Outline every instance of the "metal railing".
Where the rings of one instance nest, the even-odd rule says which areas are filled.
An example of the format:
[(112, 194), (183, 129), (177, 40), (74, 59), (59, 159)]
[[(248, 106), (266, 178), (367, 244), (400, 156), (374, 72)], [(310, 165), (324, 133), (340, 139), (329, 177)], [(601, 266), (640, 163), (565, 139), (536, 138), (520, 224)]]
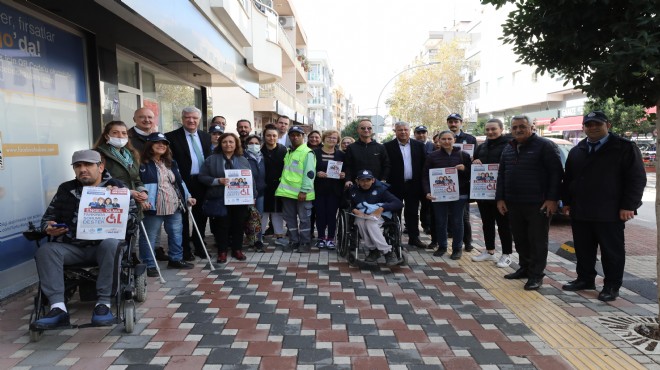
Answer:
[(267, 16), (267, 23), (266, 38), (270, 41), (274, 43), (278, 43), (278, 29), (281, 27), (279, 23), (279, 15), (272, 7), (272, 0), (253, 0), (253, 3), (256, 9), (262, 13)]

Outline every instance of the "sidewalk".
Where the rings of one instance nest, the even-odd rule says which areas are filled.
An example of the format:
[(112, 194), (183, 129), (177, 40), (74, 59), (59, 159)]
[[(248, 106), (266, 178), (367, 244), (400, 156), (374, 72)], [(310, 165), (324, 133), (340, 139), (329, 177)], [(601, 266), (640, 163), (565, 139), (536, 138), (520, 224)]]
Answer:
[[(560, 285), (576, 276), (574, 263), (550, 253), (545, 284), (537, 293), (522, 290), (524, 281), (508, 281), (501, 277), (513, 268), (500, 269), (490, 262), (473, 263), (466, 252), (460, 261), (434, 257), (427, 251), (412, 250), (408, 254), (409, 267), (360, 269), (350, 267), (333, 252), (315, 250), (310, 254), (283, 253), (270, 246), (265, 254), (248, 253), (247, 262), (230, 261), (224, 268), (211, 272), (199, 260), (194, 270), (168, 270), (161, 264), (167, 284), (150, 277), (148, 300), (138, 306), (138, 323), (133, 334), (123, 333), (123, 326), (46, 332), (39, 343), (29, 343), (27, 330), (33, 295), (18, 296), (0, 308), (0, 368), (33, 369), (126, 369), (149, 364), (150, 368), (203, 369), (553, 369), (588, 368), (611, 369), (660, 369), (660, 348), (651, 350), (651, 341), (634, 340), (635, 333), (627, 328), (637, 322), (653, 322), (658, 311), (657, 302), (624, 288), (616, 302), (604, 303), (597, 300), (597, 291), (563, 292)], [(87, 322), (90, 316), (88, 305), (72, 303), (72, 321)], [(482, 245), (479, 220), (473, 210), (472, 221), (476, 245)], [(564, 229), (552, 226), (551, 243), (564, 243)], [(645, 232), (626, 228), (627, 237)], [(634, 275), (634, 266), (629, 262), (627, 271)], [(596, 283), (602, 288), (602, 277)]]

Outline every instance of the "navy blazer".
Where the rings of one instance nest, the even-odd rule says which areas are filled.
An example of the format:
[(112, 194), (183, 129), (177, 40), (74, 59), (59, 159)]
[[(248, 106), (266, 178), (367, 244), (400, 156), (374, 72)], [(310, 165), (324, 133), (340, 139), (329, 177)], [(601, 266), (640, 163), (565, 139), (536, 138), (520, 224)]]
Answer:
[[(173, 158), (178, 164), (180, 173), (185, 183), (189, 183), (192, 164), (192, 160), (190, 155), (190, 151), (186, 137), (187, 131), (182, 127), (180, 128), (165, 134), (166, 138), (170, 141), (170, 148), (173, 153)], [(202, 145), (202, 151), (204, 158), (208, 158), (210, 156), (211, 138), (209, 134), (198, 129), (197, 133)]]
[[(390, 161), (390, 172), (387, 180), (390, 185), (389, 191), (400, 199), (404, 198), (405, 189), (403, 157), (401, 153), (400, 144), (396, 138), (384, 144)], [(416, 186), (413, 189), (420, 195), (422, 190), (421, 183), (423, 166), (426, 160), (426, 154), (425, 145), (417, 140), (410, 139), (410, 146), (412, 163), (412, 180)]]

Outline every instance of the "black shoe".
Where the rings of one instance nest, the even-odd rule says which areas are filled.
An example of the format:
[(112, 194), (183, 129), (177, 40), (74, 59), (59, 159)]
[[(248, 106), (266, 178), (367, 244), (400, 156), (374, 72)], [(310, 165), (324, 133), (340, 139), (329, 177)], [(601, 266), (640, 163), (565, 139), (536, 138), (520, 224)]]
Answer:
[(385, 262), (387, 266), (394, 266), (398, 265), (401, 261), (398, 257), (394, 252), (390, 251), (384, 255), (385, 259)]
[(297, 249), (297, 252), (300, 253), (307, 253), (311, 252), (311, 245), (308, 243), (301, 243)]
[(256, 241), (254, 245), (257, 252), (260, 253), (265, 253), (265, 249), (264, 245), (262, 241)]
[(519, 279), (528, 278), (527, 271), (521, 268), (516, 271), (512, 273), (508, 274), (503, 277), (506, 279)]
[(178, 260), (180, 261), (169, 261), (167, 266), (168, 268), (177, 269), (191, 269), (195, 266), (182, 260)]
[(150, 277), (157, 277), (159, 276), (158, 271), (155, 267), (148, 267), (147, 270), (147, 276)]
[(433, 250), (437, 248), (438, 248), (438, 244), (437, 242), (433, 242), (429, 244), (426, 249), (430, 249)]
[(447, 252), (447, 248), (438, 248), (433, 254), (433, 256), (437, 257), (441, 257), (442, 256)]
[(589, 290), (593, 290), (596, 288), (594, 282), (591, 282), (591, 283), (577, 279), (575, 280), (570, 282), (562, 286), (563, 291), (572, 291)]
[(92, 316), (91, 323), (96, 326), (110, 326), (116, 323), (117, 320), (108, 306), (104, 304), (97, 304), (94, 309)]
[(598, 296), (598, 299), (604, 302), (614, 301), (619, 296), (619, 292), (618, 288), (616, 288), (604, 287)]
[(378, 260), (380, 256), (380, 252), (376, 249), (372, 249), (369, 253), (365, 259), (365, 262), (370, 263), (376, 263)]
[(162, 247), (157, 247), (159, 248), (155, 248), (155, 257), (157, 261), (169, 261), (169, 258)]
[[(191, 262), (196, 260), (195, 256), (193, 254), (189, 253), (184, 253), (183, 258), (184, 261), (191, 261)], [(169, 259), (168, 260), (169, 262)]]
[(462, 256), (462, 251), (459, 249), (455, 250), (453, 250), (451, 256), (450, 254), (450, 259), (455, 260), (457, 260), (461, 258)]
[(206, 259), (207, 257), (204, 251), (202, 250), (195, 250), (194, 255), (195, 256), (201, 259)]
[(403, 231), (401, 232), (404, 234), (408, 234), (408, 230), (407, 227), (404, 227)]
[(474, 248), (471, 244), (467, 244), (464, 246), (464, 250), (467, 252), (471, 252)]
[(69, 314), (61, 309), (59, 308), (53, 308), (44, 316), (30, 325), (30, 329), (35, 330), (53, 329), (59, 327), (66, 326), (70, 326)]
[(529, 278), (525, 285), (524, 286), (524, 290), (538, 290), (543, 284), (543, 279), (542, 277), (540, 278)]
[(408, 244), (409, 246), (413, 246), (422, 249), (426, 249), (427, 247), (428, 246), (421, 241), (421, 240), (416, 238), (416, 239), (409, 240)]
[(285, 252), (292, 252), (297, 251), (299, 247), (299, 243), (289, 242), (289, 244), (285, 246), (282, 247), (282, 251)]

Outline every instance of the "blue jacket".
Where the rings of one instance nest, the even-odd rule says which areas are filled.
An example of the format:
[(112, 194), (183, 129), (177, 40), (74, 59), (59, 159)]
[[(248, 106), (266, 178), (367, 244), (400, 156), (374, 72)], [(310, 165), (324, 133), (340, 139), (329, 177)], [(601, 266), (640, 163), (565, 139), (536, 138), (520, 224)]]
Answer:
[[(148, 203), (153, 207), (156, 203), (157, 199), (156, 199), (158, 191), (158, 171), (155, 162), (151, 161), (150, 162), (141, 164), (140, 169), (140, 177), (144, 185), (148, 192)], [(180, 199), (185, 207), (190, 194), (180, 174), (177, 163), (173, 160), (171, 169), (175, 177), (175, 181), (177, 185), (176, 189)], [(147, 214), (155, 214), (156, 210), (154, 209), (143, 210)]]
[(497, 182), (496, 200), (504, 200), (508, 202), (535, 203), (539, 204), (547, 200), (558, 201), (560, 197), (560, 187), (563, 174), (563, 170), (558, 147), (550, 140), (532, 134), (524, 143), (520, 144), (513, 140), (505, 146), (501, 156)]
[(403, 202), (387, 190), (387, 186), (379, 181), (376, 181), (369, 190), (364, 190), (357, 185), (353, 185), (349, 190), (349, 194), (351, 198), (351, 205), (352, 209), (357, 209), (367, 214), (373, 213), (379, 206), (384, 209), (383, 215), (391, 218), (391, 211), (397, 211), (403, 209)]

